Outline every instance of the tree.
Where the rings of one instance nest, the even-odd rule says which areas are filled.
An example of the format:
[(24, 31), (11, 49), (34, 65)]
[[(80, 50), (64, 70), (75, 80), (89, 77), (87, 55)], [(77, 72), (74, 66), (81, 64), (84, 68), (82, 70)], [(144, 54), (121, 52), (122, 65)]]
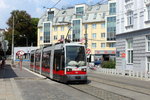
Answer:
[(39, 18), (32, 18), (31, 21), (31, 25), (32, 25), (31, 29), (31, 33), (35, 33), (34, 34), (30, 34), (29, 41), (30, 44), (34, 46), (37, 46), (37, 28), (39, 20)]
[(13, 16), (14, 18), (14, 47), (23, 46), (28, 46), (26, 45), (31, 46), (31, 45), (36, 46), (37, 44), (37, 28), (38, 20), (40, 19), (36, 18), (31, 18), (31, 16), (25, 11), (23, 11), (15, 10), (11, 12), (11, 15), (7, 22), (8, 27), (8, 31), (6, 33), (5, 31), (6, 40), (10, 41), (9, 42), (9, 50), (8, 50), (10, 53), (11, 49), (12, 38), (13, 22)]

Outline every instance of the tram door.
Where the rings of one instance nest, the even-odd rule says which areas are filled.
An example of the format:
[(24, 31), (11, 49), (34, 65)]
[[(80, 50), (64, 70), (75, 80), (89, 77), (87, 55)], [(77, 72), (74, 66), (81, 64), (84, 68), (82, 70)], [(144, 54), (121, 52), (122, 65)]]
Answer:
[(54, 53), (54, 61), (53, 65), (54, 63), (53, 68), (54, 72), (53, 70), (54, 77), (53, 75), (54, 78), (59, 80), (61, 76), (64, 72), (63, 69), (64, 71), (64, 55), (62, 54), (62, 50), (55, 50)]

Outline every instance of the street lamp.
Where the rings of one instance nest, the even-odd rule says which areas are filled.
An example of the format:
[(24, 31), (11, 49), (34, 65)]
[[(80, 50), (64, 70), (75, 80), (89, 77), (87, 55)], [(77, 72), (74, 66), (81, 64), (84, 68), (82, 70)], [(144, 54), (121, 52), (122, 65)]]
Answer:
[(14, 63), (14, 15), (12, 15), (13, 19), (13, 23), (12, 34), (12, 50), (11, 54), (12, 60), (12, 66)]

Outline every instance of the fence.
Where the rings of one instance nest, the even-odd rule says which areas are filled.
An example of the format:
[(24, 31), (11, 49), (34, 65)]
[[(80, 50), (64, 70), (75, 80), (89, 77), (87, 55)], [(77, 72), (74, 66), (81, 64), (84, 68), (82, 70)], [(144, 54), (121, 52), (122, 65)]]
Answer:
[(147, 79), (146, 80), (150, 79), (150, 73), (144, 72), (140, 71), (142, 72), (138, 71), (130, 71), (132, 70), (127, 71), (123, 70), (111, 69), (101, 68), (97, 68), (97, 70), (95, 71), (102, 73), (114, 75), (126, 76), (131, 77), (143, 79)]

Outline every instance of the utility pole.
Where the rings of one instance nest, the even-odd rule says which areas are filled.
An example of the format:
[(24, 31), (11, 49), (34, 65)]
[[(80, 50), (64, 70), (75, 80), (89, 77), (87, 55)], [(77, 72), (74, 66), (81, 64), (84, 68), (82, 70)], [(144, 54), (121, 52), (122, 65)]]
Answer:
[(87, 35), (88, 37), (87, 30), (87, 24), (85, 24), (85, 46), (86, 50), (88, 46), (88, 42)]
[(12, 58), (12, 65), (14, 65), (14, 14), (13, 17), (13, 23), (12, 36), (12, 50), (11, 54)]

